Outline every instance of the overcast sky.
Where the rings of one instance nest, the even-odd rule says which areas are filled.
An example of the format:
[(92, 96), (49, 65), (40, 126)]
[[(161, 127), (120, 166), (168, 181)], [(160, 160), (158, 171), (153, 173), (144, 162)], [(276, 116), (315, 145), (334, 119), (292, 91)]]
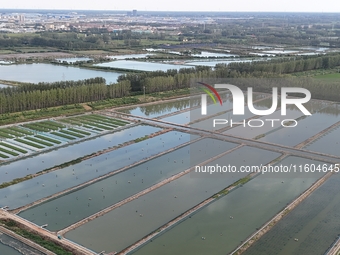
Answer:
[(312, 0), (287, 0), (283, 1), (267, 0), (232, 0), (185, 0), (168, 0), (166, 1), (156, 0), (75, 0), (1, 0), (0, 9), (10, 9), (14, 8), (19, 9), (52, 9), (99, 10), (130, 10), (135, 9), (143, 11), (221, 11), (225, 12), (236, 11), (267, 11), (290, 12), (340, 12), (340, 1), (336, 0), (326, 0), (320, 1)]

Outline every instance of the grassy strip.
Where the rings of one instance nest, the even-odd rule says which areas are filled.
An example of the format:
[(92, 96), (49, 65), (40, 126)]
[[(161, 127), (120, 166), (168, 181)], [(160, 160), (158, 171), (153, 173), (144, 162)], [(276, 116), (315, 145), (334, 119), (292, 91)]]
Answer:
[(118, 119), (111, 119), (107, 117), (102, 116), (95, 114), (91, 114), (93, 115), (86, 115), (83, 117), (87, 117), (92, 120), (102, 122), (105, 124), (107, 123), (108, 124), (112, 124), (118, 126), (116, 125), (120, 126), (123, 126), (129, 123), (126, 122), (117, 120)]
[(38, 122), (33, 124), (35, 124), (35, 125), (41, 128), (43, 128), (47, 129), (47, 131), (55, 130), (53, 131), (55, 131), (59, 129), (60, 128), (47, 124), (49, 123)]
[[(6, 159), (10, 157), (6, 155), (0, 153), (0, 157)], [(1, 185), (0, 184), (0, 186), (1, 186)]]
[(42, 119), (61, 116), (62, 115), (68, 116), (76, 114), (78, 114), (86, 112), (86, 110), (80, 105), (64, 105), (66, 106), (53, 107), (45, 109), (26, 111), (22, 112), (12, 113), (0, 114), (0, 125), (4, 125), (9, 124), (21, 122), (32, 120)]
[(229, 186), (225, 189), (224, 189), (212, 196), (214, 198), (220, 198), (218, 197), (226, 195), (228, 194), (231, 187), (235, 187), (239, 185), (242, 185), (246, 183), (251, 180), (250, 176), (246, 176), (246, 177), (240, 179)]
[(8, 229), (23, 237), (28, 239), (49, 250), (53, 252), (58, 255), (72, 255), (73, 253), (69, 251), (58, 245), (52, 241), (44, 239), (43, 237), (39, 235), (22, 228), (20, 228), (16, 222), (12, 220), (1, 220), (0, 222)]
[(61, 144), (61, 141), (56, 140), (51, 138), (40, 135), (37, 135), (34, 137), (44, 140), (57, 144)]
[(150, 137), (147, 135), (143, 136), (145, 137), (141, 137), (134, 140), (135, 143), (137, 143), (148, 139)]
[(106, 126), (103, 126), (97, 123), (92, 122), (91, 120), (86, 119), (82, 118), (85, 116), (78, 117), (79, 120), (77, 121), (79, 121), (83, 124), (90, 126), (92, 126), (92, 128), (95, 127), (105, 130), (111, 130), (114, 128), (110, 128)]
[(11, 130), (7, 128), (3, 128), (2, 130), (1, 128), (1, 132), (5, 133), (9, 135), (11, 135), (17, 137), (22, 137), (24, 134)]
[(104, 120), (95, 119), (94, 121), (97, 123), (102, 124), (109, 126), (112, 126), (116, 128), (117, 127), (122, 126), (122, 124), (115, 122), (111, 121), (113, 122), (109, 122)]
[(41, 132), (47, 132), (50, 130), (44, 127), (41, 127), (34, 123), (30, 123), (32, 124), (26, 124), (22, 126), (28, 128), (29, 128), (29, 129)]
[(23, 153), (27, 153), (27, 151), (17, 147), (4, 143), (0, 142), (0, 144), (1, 146), (9, 148), (17, 151)]
[(47, 124), (51, 126), (57, 127), (60, 128), (65, 128), (65, 125), (52, 121), (44, 121), (39, 123)]
[(79, 138), (83, 138), (86, 136), (83, 135), (68, 131), (69, 130), (60, 130), (59, 132), (69, 135), (71, 135)]
[(20, 155), (15, 152), (11, 151), (10, 151), (1, 147), (0, 146), (0, 151), (11, 155), (13, 156), (17, 156)]
[(82, 134), (87, 136), (91, 135), (91, 133), (76, 129), (72, 128), (69, 128), (68, 130), (73, 131), (73, 132)]
[(20, 142), (24, 144), (26, 144), (33, 147), (40, 149), (46, 148), (38, 144), (32, 143), (28, 141), (21, 139), (15, 139), (15, 141)]
[(60, 121), (65, 123), (78, 126), (82, 126), (83, 124), (75, 118), (70, 118), (66, 119), (61, 119)]
[(54, 145), (52, 144), (38, 139), (36, 139), (32, 137), (26, 137), (23, 139), (26, 139), (36, 143), (51, 147), (52, 146)]
[(0, 137), (4, 138), (8, 138), (9, 139), (14, 138), (14, 137), (0, 131)]
[(104, 120), (94, 119), (96, 118), (91, 118), (87, 116), (82, 116), (82, 118), (92, 123), (92, 124), (96, 124), (103, 125), (114, 128), (118, 127), (118, 125), (115, 125), (111, 123), (103, 121)]
[(17, 127), (9, 127), (8, 129), (21, 133), (25, 135), (33, 135), (33, 132), (28, 131), (24, 129)]
[(113, 127), (105, 126), (102, 125), (102, 124), (95, 122), (93, 122), (85, 120), (84, 119), (83, 123), (88, 125), (91, 126), (99, 128), (103, 130), (110, 130), (114, 129)]
[(74, 140), (77, 138), (69, 136), (68, 136), (64, 134), (56, 132), (52, 132), (51, 134), (61, 137), (62, 137), (69, 140)]

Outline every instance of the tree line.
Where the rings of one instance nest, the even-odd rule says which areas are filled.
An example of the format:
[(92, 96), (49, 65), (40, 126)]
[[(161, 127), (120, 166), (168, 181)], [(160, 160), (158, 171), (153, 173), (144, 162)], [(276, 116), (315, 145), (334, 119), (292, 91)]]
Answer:
[[(43, 84), (39, 85), (44, 89), (35, 89), (28, 85), (20, 85), (14, 88), (0, 90), (0, 114), (7, 113), (25, 111), (45, 108), (71, 104), (77, 104), (86, 102), (90, 102), (109, 99), (112, 98), (118, 98), (128, 96), (131, 90), (130, 81), (123, 81), (110, 85), (106, 85), (105, 82), (99, 83), (94, 83), (95, 78), (92, 83), (86, 85), (86, 81), (79, 81), (71, 85), (72, 82), (68, 82), (68, 86), (62, 87), (60, 83), (52, 83), (49, 90), (47, 84)], [(26, 87), (26, 89), (20, 88), (22, 87)]]

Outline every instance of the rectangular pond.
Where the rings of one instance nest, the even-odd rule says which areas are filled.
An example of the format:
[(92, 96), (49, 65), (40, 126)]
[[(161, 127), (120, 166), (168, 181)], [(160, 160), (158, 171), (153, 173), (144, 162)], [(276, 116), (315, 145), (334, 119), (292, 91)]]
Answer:
[(7, 206), (11, 209), (23, 206), (32, 202), (86, 182), (98, 177), (114, 171), (152, 156), (182, 144), (190, 140), (190, 135), (174, 131), (167, 133), (112, 151), (64, 168), (44, 174), (20, 183), (9, 186), (1, 190), (0, 203), (0, 207)]
[(8, 182), (16, 178), (20, 178), (30, 174), (33, 174), (38, 172), (87, 155), (122, 144), (129, 141), (154, 133), (162, 129), (150, 126), (141, 125), (121, 130), (120, 131), (105, 135), (78, 143), (72, 144), (66, 147), (63, 147), (47, 152), (41, 154), (33, 155), (31, 157), (8, 163), (0, 165), (0, 183)]
[(118, 111), (120, 112), (143, 117), (152, 118), (156, 118), (161, 116), (179, 111), (190, 108), (190, 107), (194, 107), (198, 105), (200, 101), (200, 99), (181, 99), (183, 100), (178, 100), (170, 102), (162, 103), (157, 103), (149, 105), (142, 106), (136, 107), (131, 107), (123, 109), (119, 109)]
[[(91, 249), (100, 252), (101, 250), (112, 251), (119, 251), (132, 244), (151, 232), (156, 230), (164, 224), (188, 210), (246, 175), (248, 173), (232, 173), (221, 176), (205, 176), (201, 178), (194, 177), (190, 174), (185, 175), (180, 178), (175, 180), (116, 209), (67, 233), (66, 237)], [(265, 164), (278, 157), (278, 153), (271, 152), (254, 148), (242, 147), (208, 164), (225, 164), (225, 162), (230, 162), (234, 165), (238, 166), (245, 164), (243, 160), (245, 155), (249, 155), (247, 164)], [(150, 254), (163, 254), (163, 251), (147, 253)], [(170, 254), (186, 254), (182, 252), (169, 253)], [(120, 230), (118, 231), (111, 231), (114, 229)], [(196, 254), (192, 252), (189, 254)]]
[(292, 128), (284, 128), (270, 134), (269, 134), (259, 140), (262, 141), (280, 144), (288, 146), (294, 146), (315, 135), (323, 130), (339, 121), (340, 108), (336, 104), (327, 107), (307, 117), (300, 121), (296, 127)]
[(33, 83), (46, 82), (53, 82), (71, 80), (80, 80), (98, 77), (103, 77), (106, 81), (107, 84), (116, 83), (119, 76), (124, 73), (112, 72), (108, 72), (97, 70), (92, 70), (81, 68), (69, 66), (62, 66), (49, 64), (37, 63), (31, 64), (9, 65), (0, 65), (1, 79), (3, 80), (23, 82)]
[(43, 255), (45, 254), (39, 251), (12, 237), (5, 234), (0, 231), (0, 254), (3, 255), (19, 255), (23, 254), (27, 255), (31, 254), (38, 255)]
[[(19, 215), (39, 225), (48, 224), (48, 229), (53, 231), (62, 229), (109, 206), (114, 204), (151, 186), (206, 160), (219, 154), (236, 146), (236, 144), (210, 139), (204, 139), (191, 144), (131, 168), (118, 174), (85, 187), (74, 192), (29, 209)], [(205, 147), (205, 152), (195, 153), (195, 157), (187, 157), (191, 146), (200, 147)]]
[(281, 220), (275, 226), (248, 249), (244, 254), (247, 255), (260, 255), (264, 254), (279, 255), (284, 255), (288, 254), (292, 255), (309, 254), (324, 254), (338, 238), (340, 233), (340, 219), (339, 215), (340, 209), (340, 174), (335, 174), (303, 201), (292, 211)]
[[(285, 173), (261, 174), (241, 187), (236, 189), (200, 210), (164, 233), (154, 238), (139, 249), (132, 253), (137, 255), (162, 254), (166, 255), (170, 254), (223, 255), (230, 253), (248, 237), (281, 210), (290, 202), (307, 189), (313, 183), (323, 175), (318, 173), (309, 175), (297, 173), (289, 174)], [(285, 165), (318, 162), (296, 157), (289, 157), (278, 163)]]
[(166, 64), (154, 62), (147, 62), (128, 60), (116, 60), (118, 61), (114, 61), (105, 63), (96, 64), (93, 66), (120, 69), (125, 70), (146, 71), (166, 71), (170, 69), (174, 69), (178, 70), (182, 68), (193, 68), (190, 66), (186, 65), (182, 65)]

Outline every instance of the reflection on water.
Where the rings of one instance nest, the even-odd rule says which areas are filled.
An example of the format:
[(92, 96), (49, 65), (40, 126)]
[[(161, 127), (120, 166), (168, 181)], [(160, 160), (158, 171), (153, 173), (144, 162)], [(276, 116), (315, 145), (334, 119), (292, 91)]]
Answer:
[[(214, 255), (223, 255), (227, 254), (237, 247), (238, 245), (270, 219), (307, 188), (321, 176), (319, 173), (308, 176), (302, 173), (290, 174), (284, 173), (282, 174), (271, 174), (261, 175), (204, 208), (158, 237), (149, 242), (134, 253), (140, 255), (158, 254), (167, 255), (179, 254)], [(318, 162), (296, 157), (289, 157), (280, 162), (284, 165), (310, 163), (318, 163)], [(253, 151), (249, 151), (247, 155), (251, 156)], [(262, 254), (273, 254), (271, 253), (259, 253)], [(255, 165), (259, 163), (255, 161)]]
[(154, 118), (171, 113), (192, 107), (194, 107), (198, 105), (200, 101), (200, 99), (185, 99), (181, 100), (169, 102), (153, 104), (144, 106), (134, 107), (119, 110), (119, 112), (123, 112), (125, 113), (143, 117)]
[(339, 121), (338, 115), (340, 112), (339, 105), (331, 105), (299, 121), (297, 126), (293, 128), (283, 128), (264, 137), (259, 140), (263, 141), (280, 144), (290, 146), (294, 146), (315, 135), (323, 130)]
[(68, 66), (62, 66), (49, 64), (37, 63), (32, 64), (8, 65), (0, 65), (1, 79), (11, 81), (27, 82), (31, 83), (48, 82), (53, 82), (69, 80), (80, 80), (98, 77), (103, 77), (106, 81), (107, 84), (116, 83), (118, 76), (122, 75), (122, 73), (114, 72), (107, 72), (95, 70), (91, 70)]
[(339, 215), (340, 207), (340, 174), (334, 175), (315, 191), (284, 218), (280, 221), (266, 234), (244, 253), (246, 255), (260, 255), (264, 254), (279, 255), (284, 255), (289, 254), (293, 255), (308, 254), (325, 254), (326, 251), (338, 237), (339, 233), (340, 219)]
[[(116, 209), (103, 216), (85, 224), (74, 230), (66, 234), (66, 237), (71, 239), (88, 247), (99, 252), (103, 249), (110, 251), (119, 251), (137, 241), (149, 233), (156, 230), (164, 224), (181, 214), (192, 207), (228, 186), (240, 178), (244, 177), (247, 173), (232, 173), (221, 176), (214, 176), (210, 178), (203, 174), (202, 178), (188, 174)], [(244, 164), (244, 156), (249, 155), (247, 158), (247, 164), (265, 164), (275, 158), (280, 154), (259, 149), (244, 147), (214, 161), (208, 164), (213, 165), (217, 164), (224, 165), (229, 162), (237, 166)], [(182, 244), (176, 248), (166, 245), (166, 251), (160, 250), (147, 253), (148, 254), (196, 254), (194, 249), (189, 253), (183, 252), (184, 246), (187, 246)], [(197, 153), (190, 153), (193, 158)], [(119, 231), (112, 231), (112, 229), (119, 229)], [(211, 254), (207, 252), (204, 254)]]
[(182, 68), (191, 68), (191, 66), (185, 65), (181, 65), (165, 64), (153, 62), (144, 62), (128, 60), (118, 60), (116, 61), (104, 63), (96, 64), (93, 66), (103, 67), (107, 67), (119, 69), (139, 70), (140, 71), (158, 71), (158, 70), (162, 71), (166, 71), (170, 69), (174, 69), (178, 70)]
[(8, 187), (1, 190), (0, 203), (0, 207), (8, 206), (12, 209), (22, 206), (40, 199), (86, 182), (98, 177), (114, 171), (122, 167), (132, 164), (141, 160), (189, 141), (190, 135), (172, 131), (146, 140), (123, 147), (118, 149), (61, 169), (56, 171), (49, 172), (34, 178)]
[[(159, 157), (131, 168), (121, 173), (103, 180), (72, 193), (30, 209), (19, 215), (40, 225), (48, 223), (48, 229), (53, 230), (58, 230), (74, 223), (126, 198), (143, 190), (159, 182), (206, 160), (236, 146), (235, 144), (228, 143), (216, 140), (212, 144), (211, 140), (204, 139)], [(206, 153), (196, 153), (194, 157), (190, 158), (187, 154), (192, 146), (199, 148), (207, 145), (210, 146), (206, 149)], [(173, 136), (174, 140), (177, 137)]]
[(135, 139), (158, 131), (161, 129), (154, 127), (141, 125), (141, 126), (132, 127), (116, 132), (98, 137), (97, 138), (85, 141), (55, 150), (13, 162), (6, 164), (0, 166), (0, 183), (8, 182), (16, 178), (24, 177), (29, 174), (33, 174), (60, 164), (106, 149)]

